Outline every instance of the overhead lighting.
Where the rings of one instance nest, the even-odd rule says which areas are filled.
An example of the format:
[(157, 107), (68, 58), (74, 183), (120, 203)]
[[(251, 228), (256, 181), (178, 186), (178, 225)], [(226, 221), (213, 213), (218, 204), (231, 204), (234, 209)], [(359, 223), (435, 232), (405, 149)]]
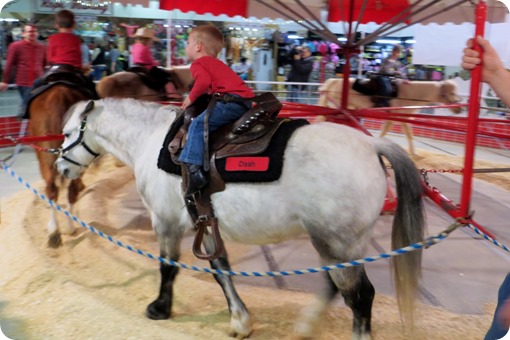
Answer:
[(286, 36), (290, 39), (303, 39), (305, 38), (298, 35), (293, 34)]
[(408, 44), (415, 44), (416, 42), (417, 41), (413, 39), (412, 39), (405, 40), (405, 43)]
[(392, 44), (394, 45), (399, 44), (402, 42), (398, 40), (383, 39), (379, 39), (381, 40), (376, 40), (376, 43), (385, 44)]
[(336, 40), (340, 41), (344, 41), (343, 42), (347, 41), (347, 38), (341, 37), (340, 37)]

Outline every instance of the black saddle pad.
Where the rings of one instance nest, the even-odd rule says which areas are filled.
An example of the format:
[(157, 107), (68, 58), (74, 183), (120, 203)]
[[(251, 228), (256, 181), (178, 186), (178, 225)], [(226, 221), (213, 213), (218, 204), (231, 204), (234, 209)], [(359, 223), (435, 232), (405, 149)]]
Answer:
[[(216, 160), (216, 166), (219, 173), (225, 182), (269, 182), (278, 180), (281, 176), (283, 164), (283, 159), (288, 140), (297, 129), (310, 123), (304, 119), (295, 119), (283, 123), (275, 133), (266, 150), (262, 153), (258, 155), (227, 157), (222, 159)], [(174, 134), (171, 127), (165, 138), (158, 160), (157, 167), (171, 174), (181, 175), (181, 167), (172, 161), (168, 146), (172, 139)], [(250, 169), (256, 169), (254, 172)]]

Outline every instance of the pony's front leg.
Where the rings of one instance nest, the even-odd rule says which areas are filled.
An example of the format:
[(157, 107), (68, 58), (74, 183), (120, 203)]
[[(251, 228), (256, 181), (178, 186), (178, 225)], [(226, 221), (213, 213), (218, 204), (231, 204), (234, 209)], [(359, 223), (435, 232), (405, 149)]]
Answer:
[[(176, 277), (179, 271), (178, 267), (173, 266), (163, 263), (160, 264), (161, 284), (158, 298), (148, 305), (146, 312), (147, 317), (154, 320), (161, 320), (170, 318), (173, 300), (173, 285)], [(161, 251), (160, 256), (164, 258), (169, 258), (175, 261), (178, 261), (179, 257), (167, 257), (165, 253)]]
[[(156, 300), (149, 304), (146, 311), (146, 316), (151, 319), (158, 320), (167, 319), (171, 317), (171, 312), (173, 300), (173, 285), (180, 268), (161, 262), (160, 266), (161, 282), (159, 294)], [(160, 257), (178, 262), (180, 255), (180, 244), (183, 238), (184, 228), (175, 223), (165, 222), (153, 213), (151, 215), (153, 228), (157, 235), (158, 240), (160, 244)]]
[[(70, 181), (68, 187), (68, 201), (69, 207), (68, 211), (73, 215), (74, 206), (78, 199), (79, 194), (85, 187), (81, 179), (82, 178), (78, 178)], [(68, 218), (64, 226), (60, 225), (61, 234), (72, 235), (75, 233), (76, 229), (72, 219)]]
[[(231, 276), (214, 274), (214, 277), (222, 289), (226, 298), (231, 316), (230, 329), (229, 335), (241, 339), (248, 337), (253, 331), (251, 319), (248, 310), (238, 294), (233, 283)], [(225, 249), (219, 257), (214, 260), (210, 261), (211, 269), (219, 269), (227, 271), (231, 270), (226, 250)], [(210, 234), (204, 235), (203, 244), (209, 255), (215, 251), (215, 247), (213, 239)]]

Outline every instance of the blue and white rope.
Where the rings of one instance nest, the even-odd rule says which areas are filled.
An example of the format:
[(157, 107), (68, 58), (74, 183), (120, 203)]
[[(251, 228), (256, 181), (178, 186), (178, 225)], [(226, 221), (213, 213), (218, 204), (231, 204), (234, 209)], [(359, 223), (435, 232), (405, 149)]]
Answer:
[(123, 243), (106, 234), (83, 221), (69, 212), (53, 201), (48, 199), (44, 194), (40, 193), (27, 182), (25, 181), (6, 165), (0, 162), (3, 169), (28, 189), (43, 200), (49, 203), (49, 205), (86, 229), (95, 234), (121, 247), (133, 252), (172, 266), (195, 271), (221, 275), (255, 277), (268, 277), (298, 275), (321, 272), (352, 267), (375, 261), (405, 254), (409, 252), (428, 247), (433, 245), (441, 241), (447, 237), (449, 233), (456, 229), (460, 224), (453, 224), (446, 230), (435, 236), (427, 238), (425, 241), (417, 243), (395, 250), (385, 253), (357, 260), (336, 264), (299, 270), (276, 271), (260, 272), (229, 271), (192, 266), (168, 259), (160, 257)]
[(506, 245), (502, 244), (496, 240), (493, 239), (481, 231), (476, 227), (470, 224), (465, 225), (470, 228), (485, 239), (489, 241), (495, 245), (499, 247), (508, 252), (510, 252), (510, 250)]

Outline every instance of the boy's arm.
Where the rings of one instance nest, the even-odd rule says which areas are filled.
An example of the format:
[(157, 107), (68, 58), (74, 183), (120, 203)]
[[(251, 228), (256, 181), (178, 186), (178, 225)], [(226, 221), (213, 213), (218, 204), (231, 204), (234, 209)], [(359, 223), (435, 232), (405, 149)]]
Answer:
[(194, 80), (193, 88), (191, 90), (188, 97), (191, 103), (195, 101), (199, 97), (207, 92), (212, 82), (209, 73), (204, 69), (202, 65), (196, 63), (191, 66), (190, 70), (193, 76)]

